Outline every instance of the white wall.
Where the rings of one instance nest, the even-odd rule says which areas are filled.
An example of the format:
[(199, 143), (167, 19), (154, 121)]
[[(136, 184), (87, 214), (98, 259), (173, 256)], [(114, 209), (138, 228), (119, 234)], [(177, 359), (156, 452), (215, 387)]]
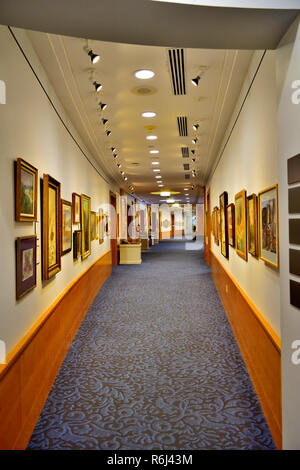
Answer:
[[(208, 181), (207, 187), (210, 191), (210, 211), (215, 206), (219, 206), (219, 195), (224, 191), (228, 191), (228, 203), (234, 202), (235, 194), (245, 188), (248, 196), (258, 192), (278, 182), (277, 159), (277, 119), (275, 67), (276, 52), (268, 51), (265, 57), (225, 150), (215, 170)], [(229, 259), (225, 258), (211, 235), (211, 244), (212, 250), (222, 264), (231, 274), (274, 330), (280, 337), (280, 285), (279, 272), (269, 267), (262, 261), (249, 254), (247, 262), (238, 256), (234, 248), (229, 247)], [(236, 116), (242, 100), (247, 90), (262, 55), (262, 51), (255, 52), (242, 88), (240, 97), (223, 142), (224, 143), (230, 129)], [(220, 149), (224, 148), (222, 143)]]
[[(72, 201), (72, 192), (83, 193), (91, 197), (91, 210), (97, 210), (102, 203), (109, 203), (109, 188), (116, 192), (117, 188), (104, 181), (83, 155), (66, 131), (54, 111), (12, 37), (7, 27), (0, 27), (0, 79), (6, 83), (6, 104), (0, 104), (0, 216), (1, 232), (0, 257), (2, 269), (0, 271), (0, 339), (6, 342), (7, 353), (13, 348), (26, 332), (61, 293), (76, 277), (99, 257), (110, 249), (108, 237), (101, 246), (97, 240), (92, 242), (92, 253), (85, 261), (74, 262), (72, 252), (62, 257), (62, 270), (53, 278), (47, 282), (41, 282), (41, 264), (37, 270), (37, 287), (17, 302), (15, 299), (15, 280), (16, 276), (15, 261), (15, 241), (16, 237), (35, 233), (34, 223), (14, 222), (14, 160), (21, 157), (39, 169), (39, 179), (47, 172), (61, 183), (61, 198)], [(44, 85), (83, 148), (84, 146), (63, 110), (54, 93), (24, 31), (18, 29), (17, 36)], [(40, 204), (38, 204), (38, 220), (40, 220)], [(37, 228), (40, 237), (40, 224)]]
[[(280, 284), (281, 300), (282, 355), (282, 387), (283, 433), (283, 449), (290, 449), (299, 450), (300, 446), (300, 364), (292, 362), (292, 355), (295, 351), (291, 345), (296, 341), (300, 341), (300, 310), (290, 305), (289, 290), (289, 280), (293, 279), (300, 282), (299, 277), (290, 275), (289, 270), (288, 198), (287, 171), (287, 159), (298, 154), (300, 150), (300, 86), (300, 27), (298, 18), (281, 42), (277, 52), (278, 102), (278, 159), (280, 194), (279, 216), (281, 280)], [(291, 86), (298, 79), (298, 98), (293, 104), (292, 96), (297, 90)], [(300, 350), (298, 344), (298, 360), (300, 357)], [(294, 249), (300, 249), (295, 244)], [(294, 187), (300, 185), (294, 183)], [(299, 214), (295, 217), (299, 218)]]

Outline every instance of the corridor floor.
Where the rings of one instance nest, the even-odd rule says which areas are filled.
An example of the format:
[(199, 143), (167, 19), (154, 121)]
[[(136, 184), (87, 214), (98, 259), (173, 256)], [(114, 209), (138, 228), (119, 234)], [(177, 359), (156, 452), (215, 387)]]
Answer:
[(117, 266), (96, 296), (66, 356), (29, 443), (28, 449), (136, 449), (275, 449), (274, 444), (239, 350), (201, 250), (186, 249), (185, 241), (164, 241), (143, 253), (142, 265)]

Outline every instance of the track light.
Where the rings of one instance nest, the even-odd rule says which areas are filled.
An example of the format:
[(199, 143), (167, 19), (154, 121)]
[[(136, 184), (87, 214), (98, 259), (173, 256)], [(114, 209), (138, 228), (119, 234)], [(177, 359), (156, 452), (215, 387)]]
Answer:
[(113, 155), (114, 159), (118, 158), (118, 154), (115, 154)]
[(106, 133), (106, 134), (108, 137), (111, 133), (111, 131), (107, 130)]
[(192, 79), (191, 80), (192, 84), (197, 87), (199, 84), (199, 82), (201, 78), (198, 74), (197, 77), (196, 77)]
[(95, 64), (99, 61), (100, 57), (100, 56), (96, 54), (95, 55), (91, 49), (88, 53), (89, 57), (90, 55), (91, 61), (94, 65)]
[(102, 119), (103, 125), (105, 125), (108, 121), (108, 119)]
[(193, 144), (196, 144), (198, 140), (197, 138), (196, 138), (192, 140)]
[(197, 160), (194, 158), (192, 158), (192, 162), (195, 162)]
[(115, 152), (116, 150), (116, 148), (115, 147), (111, 147), (112, 152)]
[(121, 164), (119, 163), (117, 165), (119, 169), (121, 166)]
[(98, 92), (101, 90), (102, 86), (102, 85), (98, 83), (95, 81), (94, 80), (93, 84), (97, 93)]
[(191, 150), (191, 152), (194, 156), (195, 153), (195, 150)]
[(107, 104), (105, 104), (101, 102), (99, 102), (99, 105), (102, 111), (106, 109), (107, 108)]
[(126, 181), (129, 179), (125, 176), (124, 179)]
[(193, 127), (193, 128), (196, 132), (199, 128), (199, 124), (194, 124)]
[(120, 172), (122, 176), (123, 175), (126, 173), (123, 171)]

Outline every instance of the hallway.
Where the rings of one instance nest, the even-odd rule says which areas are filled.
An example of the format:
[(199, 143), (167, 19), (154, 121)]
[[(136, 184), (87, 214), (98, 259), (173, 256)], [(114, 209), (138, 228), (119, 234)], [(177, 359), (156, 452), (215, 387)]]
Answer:
[(192, 242), (176, 241), (164, 241), (143, 253), (143, 264), (133, 266), (121, 265), (113, 268), (113, 272), (96, 296), (67, 354), (30, 441), (29, 449), (208, 449), (275, 449), (273, 441), (208, 268), (203, 259), (202, 251), (191, 250)]

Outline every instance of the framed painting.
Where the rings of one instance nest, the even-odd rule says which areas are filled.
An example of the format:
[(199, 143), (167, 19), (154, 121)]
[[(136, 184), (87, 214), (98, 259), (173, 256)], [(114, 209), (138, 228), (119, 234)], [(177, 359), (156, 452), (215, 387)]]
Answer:
[(16, 259), (17, 263), (16, 278), (16, 298), (19, 299), (35, 287), (36, 287), (36, 270), (37, 248), (37, 238), (35, 234), (31, 236), (25, 236), (17, 238), (16, 249), (17, 247), (17, 254)]
[(236, 250), (238, 255), (245, 260), (247, 260), (247, 237), (246, 214), (246, 192), (247, 191), (243, 190), (235, 195), (235, 230), (236, 246)]
[(248, 250), (253, 256), (257, 256), (258, 254), (257, 220), (257, 197), (255, 193), (247, 197), (247, 217), (248, 231), (247, 229), (248, 237)]
[(96, 231), (97, 227), (96, 212), (92, 211), (91, 212), (91, 220), (90, 229), (91, 235), (90, 233), (91, 239), (91, 241), (95, 240), (97, 238), (97, 234)]
[(16, 180), (15, 197), (15, 217), (16, 221), (37, 221), (37, 197), (38, 175), (38, 170), (21, 158), (18, 158), (16, 164)]
[(211, 215), (211, 233), (213, 236), (214, 232), (214, 212), (212, 212)]
[(275, 268), (279, 268), (279, 241), (278, 218), (278, 185), (276, 184), (258, 193), (258, 203), (259, 225), (259, 258)]
[(91, 215), (90, 211), (91, 203), (91, 198), (87, 196), (82, 194), (81, 197), (81, 226), (82, 236), (81, 234), (82, 246), (81, 256), (83, 260), (88, 257), (91, 253)]
[(221, 233), (220, 218), (220, 210), (218, 207), (217, 212), (217, 230), (218, 238), (218, 242), (220, 242), (221, 237)]
[(82, 245), (82, 241), (81, 238), (82, 234), (81, 230), (75, 230), (73, 234), (73, 259), (75, 260), (79, 259), (78, 258), (81, 254)]
[(72, 250), (72, 203), (61, 199), (61, 226), (62, 224), (61, 233), (61, 254), (64, 255)]
[(73, 217), (73, 224), (79, 224), (81, 220), (81, 199), (80, 195), (76, 193), (72, 193), (72, 199)]
[(43, 247), (43, 279), (45, 280), (49, 279), (61, 270), (61, 201), (60, 197), (61, 191), (61, 186), (59, 182), (47, 174), (43, 174), (43, 218), (42, 229), (43, 237), (42, 235)]
[(218, 218), (218, 207), (214, 207), (214, 226), (214, 242), (218, 245), (219, 245), (219, 241)]
[(228, 258), (229, 254), (228, 240), (227, 225), (227, 216), (226, 209), (228, 202), (228, 195), (226, 191), (225, 191), (219, 196), (220, 210), (220, 236), (221, 248), (221, 252), (224, 257)]
[(227, 206), (227, 220), (228, 240), (228, 244), (233, 247), (235, 247), (235, 207), (233, 203), (232, 203), (228, 205)]
[(104, 220), (103, 209), (99, 209), (99, 244), (102, 244), (104, 241)]

